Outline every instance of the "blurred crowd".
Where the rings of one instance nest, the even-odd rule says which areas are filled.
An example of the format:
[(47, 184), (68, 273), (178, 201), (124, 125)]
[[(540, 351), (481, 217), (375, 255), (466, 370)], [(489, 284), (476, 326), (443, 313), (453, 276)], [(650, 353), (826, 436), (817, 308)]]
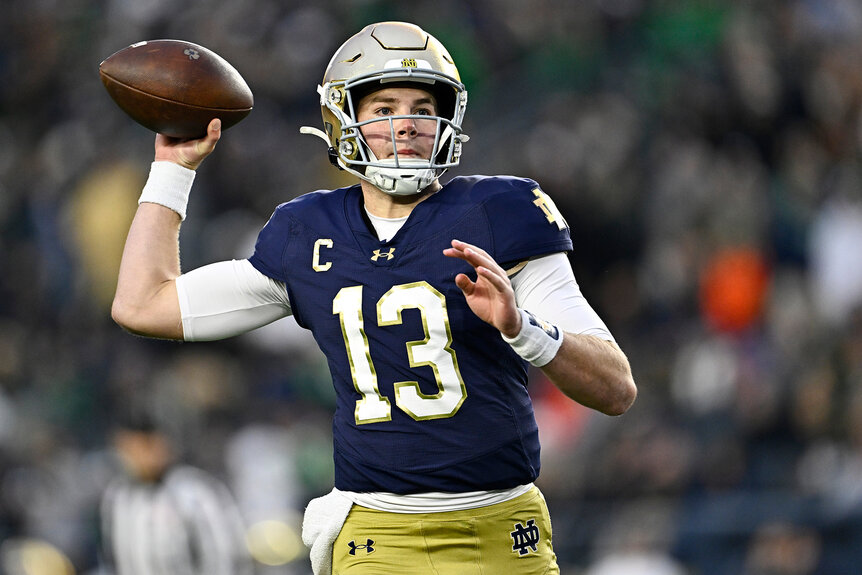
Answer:
[(178, 38), (202, 44), (224, 56), (242, 73), (256, 96), (253, 114), (229, 131), (199, 172), (181, 242), (184, 268), (249, 255), (256, 234), (277, 204), (314, 189), (335, 187), (350, 181), (329, 165), (322, 142), (299, 134), (299, 126), (321, 124), (315, 89), (330, 56), (341, 42), (368, 22), (391, 19), (416, 21), (450, 49), (470, 93), (463, 164), (450, 174), (505, 173), (536, 178), (568, 218), (575, 246), (571, 259), (582, 289), (630, 358), (640, 394), (634, 408), (620, 419), (601, 416), (567, 402), (536, 371), (531, 384), (544, 445), (541, 483), (554, 517), (554, 541), (564, 575), (804, 575), (854, 572), (862, 556), (862, 57), (862, 4), (855, 0), (445, 0), (405, 2), (390, 0), (206, 0), (180, 4), (166, 0), (6, 0), (0, 24), (0, 542), (0, 573), (31, 575), (97, 573), (98, 499), (117, 468), (110, 444), (113, 413), (132, 403), (152, 410), (180, 447), (184, 461), (209, 471), (229, 484), (249, 527), (247, 539), (260, 573), (307, 574), (308, 566), (296, 531), (305, 501), (331, 489), (330, 420), (333, 398), (325, 363), (310, 337), (290, 319), (227, 342), (183, 344), (141, 339), (122, 332), (109, 317), (121, 247), (152, 157), (152, 135), (123, 115), (100, 85), (97, 64), (111, 53), (143, 39)]

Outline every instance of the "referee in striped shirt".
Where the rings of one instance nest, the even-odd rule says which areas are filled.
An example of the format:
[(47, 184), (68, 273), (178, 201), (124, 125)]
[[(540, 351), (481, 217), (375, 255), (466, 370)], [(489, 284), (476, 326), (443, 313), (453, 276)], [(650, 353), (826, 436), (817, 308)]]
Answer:
[(254, 571), (252, 561), (245, 545), (243, 521), (231, 494), (225, 485), (203, 470), (187, 465), (175, 463), (172, 445), (166, 434), (158, 430), (149, 417), (126, 414), (118, 423), (113, 433), (112, 443), (125, 472), (108, 486), (101, 503), (102, 566), (105, 572), (115, 575), (250, 575)]

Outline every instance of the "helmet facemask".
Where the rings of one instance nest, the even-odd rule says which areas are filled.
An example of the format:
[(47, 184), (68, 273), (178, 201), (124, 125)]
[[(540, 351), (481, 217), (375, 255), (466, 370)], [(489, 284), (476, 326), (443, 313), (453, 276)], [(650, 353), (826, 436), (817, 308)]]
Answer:
[[(322, 102), (339, 121), (341, 132), (338, 138), (337, 161), (340, 167), (373, 184), (384, 192), (394, 195), (412, 195), (424, 189), (450, 168), (459, 164), (462, 143), (468, 138), (461, 132), (461, 123), (466, 105), (466, 93), (456, 80), (407, 68), (394, 70), (387, 74), (373, 73), (342, 82), (333, 82), (321, 88)], [(407, 86), (431, 92), (437, 102), (437, 115), (393, 115), (358, 121), (357, 117), (360, 99), (376, 90), (394, 86)], [(434, 123), (434, 140), (430, 158), (398, 158), (395, 121), (410, 120), (422, 124)], [(392, 148), (392, 157), (380, 159), (376, 157), (362, 132), (362, 127), (385, 122), (390, 136), (389, 141)], [(333, 101), (343, 99), (343, 108)]]

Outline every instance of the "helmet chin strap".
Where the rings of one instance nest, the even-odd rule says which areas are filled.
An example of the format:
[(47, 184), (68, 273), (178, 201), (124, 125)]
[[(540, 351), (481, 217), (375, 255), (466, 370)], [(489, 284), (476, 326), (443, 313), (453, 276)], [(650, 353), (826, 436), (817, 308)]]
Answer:
[(305, 126), (301, 126), (299, 130), (300, 133), (306, 135), (311, 135), (316, 136), (320, 138), (329, 146), (330, 144), (329, 139), (326, 133), (322, 130), (318, 128), (314, 127)]
[(365, 174), (360, 176), (388, 194), (396, 196), (412, 195), (420, 192), (430, 185), (437, 177), (437, 171), (427, 167), (429, 162), (421, 160), (399, 159), (397, 168), (395, 159), (377, 160), (378, 165), (366, 166)]

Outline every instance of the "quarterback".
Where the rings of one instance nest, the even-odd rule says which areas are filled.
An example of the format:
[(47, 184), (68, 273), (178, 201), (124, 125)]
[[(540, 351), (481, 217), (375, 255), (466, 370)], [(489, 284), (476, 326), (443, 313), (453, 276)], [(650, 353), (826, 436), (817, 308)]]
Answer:
[(540, 470), (538, 430), (527, 388), (528, 366), (536, 366), (570, 398), (607, 415), (623, 414), (635, 399), (636, 389), (627, 359), (580, 291), (566, 254), (573, 249), (566, 220), (536, 181), (509, 176), (455, 177), (442, 184), (439, 176), (459, 162), (467, 136), (461, 131), (468, 97), (452, 58), (440, 42), (414, 24), (385, 22), (367, 26), (344, 43), (333, 56), (318, 88), (324, 127), (302, 129), (325, 140), (331, 163), (357, 177), (357, 184), (341, 189), (311, 191), (275, 208), (248, 259), (219, 262), (181, 273), (177, 240), (196, 170), (221, 137), (219, 119), (211, 121), (206, 137), (189, 142), (156, 135), (155, 158), (125, 245), (112, 314), (131, 333), (193, 342), (231, 337), (290, 315), (311, 332), (327, 358), (337, 398), (333, 424), (335, 483), (332, 493), (309, 504), (302, 529), (315, 573), (375, 575), (512, 573), (539, 574), (560, 573), (553, 549), (549, 512), (535, 482)]

